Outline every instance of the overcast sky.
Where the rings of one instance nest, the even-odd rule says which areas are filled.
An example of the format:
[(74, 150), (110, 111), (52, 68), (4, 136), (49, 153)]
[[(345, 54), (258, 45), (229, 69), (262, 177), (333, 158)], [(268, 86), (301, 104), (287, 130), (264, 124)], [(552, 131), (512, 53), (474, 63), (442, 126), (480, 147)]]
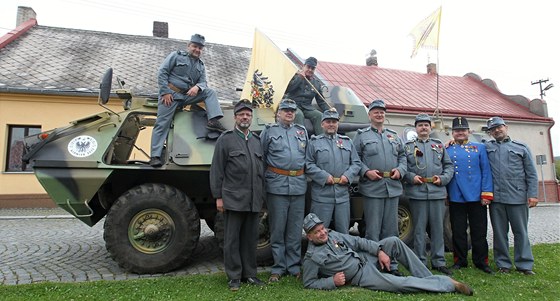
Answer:
[[(422, 50), (411, 60), (412, 40), (408, 35), (412, 28), (441, 5), (443, 6), (440, 36), (439, 59), (439, 71), (441, 75), (461, 76), (470, 72), (494, 80), (502, 93), (523, 96), (532, 99), (541, 97), (539, 87), (530, 83), (542, 79), (549, 79), (556, 86), (547, 92), (544, 98), (548, 105), (549, 116), (560, 122), (560, 46), (557, 39), (560, 28), (560, 17), (553, 1), (539, 0), (437, 0), (332, 1), (300, 0), (264, 1), (248, 0), (158, 1), (136, 0), (121, 1), (93, 0), (1, 0), (0, 5), (0, 36), (15, 28), (17, 6), (31, 6), (36, 12), (39, 25), (111, 32), (136, 35), (152, 35), (153, 21), (169, 22), (169, 38), (188, 39), (195, 32), (205, 35), (208, 42), (252, 48), (253, 31), (257, 27), (282, 49), (290, 48), (302, 57), (315, 56), (318, 60), (363, 65), (371, 49), (377, 50), (379, 67), (424, 72), (427, 62), (436, 62), (436, 53)], [(560, 155), (560, 124), (552, 127), (552, 140), (555, 155)]]

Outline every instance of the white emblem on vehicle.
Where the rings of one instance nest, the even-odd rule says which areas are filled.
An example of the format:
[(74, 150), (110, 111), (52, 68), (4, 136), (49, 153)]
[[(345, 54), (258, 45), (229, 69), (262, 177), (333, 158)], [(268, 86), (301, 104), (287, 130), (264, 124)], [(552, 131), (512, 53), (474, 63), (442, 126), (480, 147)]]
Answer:
[(97, 142), (94, 137), (84, 135), (73, 138), (69, 143), (68, 146), (68, 151), (72, 156), (81, 158), (86, 157), (92, 154), (96, 151), (97, 147)]

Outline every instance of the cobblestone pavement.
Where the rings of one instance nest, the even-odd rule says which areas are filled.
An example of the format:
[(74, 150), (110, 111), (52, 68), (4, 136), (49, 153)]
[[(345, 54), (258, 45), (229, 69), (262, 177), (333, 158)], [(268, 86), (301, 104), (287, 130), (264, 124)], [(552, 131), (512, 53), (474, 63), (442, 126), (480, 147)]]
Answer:
[[(201, 236), (191, 260), (181, 269), (165, 274), (139, 275), (124, 272), (108, 255), (103, 238), (103, 220), (93, 227), (88, 226), (59, 209), (0, 209), (0, 224), (2, 229), (0, 236), (0, 283), (6, 285), (26, 284), (46, 281), (55, 282), (76, 282), (102, 280), (116, 280), (159, 277), (163, 275), (185, 275), (223, 272), (222, 256), (212, 232), (202, 220)], [(531, 243), (560, 243), (560, 206), (554, 204), (540, 206), (530, 210), (529, 230)], [(260, 267), (259, 272), (269, 270), (269, 267)], [(489, 229), (489, 242), (491, 247), (491, 229)], [(510, 234), (510, 243), (514, 242)]]

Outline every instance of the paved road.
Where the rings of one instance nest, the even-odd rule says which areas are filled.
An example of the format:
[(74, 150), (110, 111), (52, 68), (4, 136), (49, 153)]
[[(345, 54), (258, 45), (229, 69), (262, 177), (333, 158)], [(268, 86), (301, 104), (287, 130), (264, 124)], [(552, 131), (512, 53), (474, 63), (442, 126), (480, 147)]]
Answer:
[[(0, 283), (6, 285), (26, 284), (45, 281), (58, 282), (76, 282), (102, 280), (114, 280), (158, 277), (162, 274), (148, 275), (129, 274), (123, 271), (108, 255), (103, 238), (103, 220), (91, 228), (59, 209), (0, 209)], [(202, 222), (201, 238), (190, 262), (183, 268), (164, 275), (184, 275), (223, 272), (222, 257), (212, 231)], [(530, 236), (532, 244), (547, 243), (560, 243), (560, 205), (540, 205), (531, 210), (529, 225)], [(267, 266), (259, 271), (270, 270)], [(491, 244), (491, 230), (488, 237)]]

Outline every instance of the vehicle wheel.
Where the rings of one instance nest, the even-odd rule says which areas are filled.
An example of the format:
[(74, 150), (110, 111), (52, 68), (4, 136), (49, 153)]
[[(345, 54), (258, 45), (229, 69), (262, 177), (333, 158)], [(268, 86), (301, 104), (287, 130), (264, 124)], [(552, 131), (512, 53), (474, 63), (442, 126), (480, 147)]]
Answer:
[[(270, 240), (270, 234), (268, 224), (268, 214), (266, 211), (262, 211), (259, 215), (259, 222), (258, 237), (256, 253), (257, 264), (260, 266), (267, 266), (273, 264), (272, 252)], [(215, 236), (218, 242), (218, 245), (223, 252), (224, 244), (224, 221), (222, 213), (218, 212), (214, 221), (214, 230)]]
[(409, 199), (404, 197), (399, 198), (398, 215), (399, 237), (405, 244), (412, 247), (414, 238), (412, 219), (412, 215), (409, 204)]
[(200, 234), (200, 219), (193, 202), (180, 190), (170, 186), (161, 184), (149, 183), (132, 188), (118, 198), (107, 214), (104, 226), (104, 239), (106, 243), (106, 247), (113, 259), (126, 271), (141, 274), (165, 273), (182, 266), (189, 258), (196, 247)]

